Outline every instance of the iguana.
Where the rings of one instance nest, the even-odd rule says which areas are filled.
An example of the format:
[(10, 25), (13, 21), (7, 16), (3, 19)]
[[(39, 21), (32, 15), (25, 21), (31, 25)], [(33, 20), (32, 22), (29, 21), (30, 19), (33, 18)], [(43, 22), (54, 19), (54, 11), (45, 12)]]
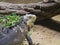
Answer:
[(21, 45), (21, 42), (24, 37), (26, 37), (27, 41), (28, 41), (29, 45), (33, 45), (32, 39), (30, 37), (28, 33), (28, 26), (32, 26), (32, 25), (35, 21), (36, 20), (36, 16), (32, 14), (27, 14), (23, 16), (21, 16), (21, 23), (20, 21), (19, 25), (16, 26), (11, 29), (7, 28), (4, 28), (4, 29), (0, 31), (0, 45)]

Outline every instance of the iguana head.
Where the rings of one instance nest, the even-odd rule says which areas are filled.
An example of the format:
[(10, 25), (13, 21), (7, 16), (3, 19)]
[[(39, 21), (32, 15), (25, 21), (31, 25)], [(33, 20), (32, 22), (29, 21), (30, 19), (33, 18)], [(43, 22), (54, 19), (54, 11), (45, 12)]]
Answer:
[(28, 14), (24, 15), (24, 22), (27, 24), (25, 25), (32, 26), (33, 25), (36, 19), (36, 15), (31, 14)]

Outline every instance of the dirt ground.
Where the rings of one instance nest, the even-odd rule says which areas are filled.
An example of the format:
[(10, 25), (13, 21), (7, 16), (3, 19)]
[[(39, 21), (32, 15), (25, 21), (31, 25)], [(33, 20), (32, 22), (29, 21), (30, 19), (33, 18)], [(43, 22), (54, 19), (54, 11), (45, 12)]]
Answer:
[[(60, 24), (57, 24), (50, 20), (51, 21), (47, 20), (49, 21), (44, 20), (46, 21), (42, 21), (43, 23), (38, 24), (33, 27), (30, 32), (29, 32), (33, 42), (35, 45), (60, 45)], [(24, 45), (28, 45), (26, 41), (24, 41)], [(38, 21), (38, 23), (39, 23), (39, 22)], [(47, 25), (48, 25), (48, 26), (47, 27)], [(55, 25), (56, 25), (56, 26), (55, 27)], [(53, 29), (53, 27), (54, 27), (54, 28)], [(58, 30), (58, 28), (59, 28), (59, 29)]]

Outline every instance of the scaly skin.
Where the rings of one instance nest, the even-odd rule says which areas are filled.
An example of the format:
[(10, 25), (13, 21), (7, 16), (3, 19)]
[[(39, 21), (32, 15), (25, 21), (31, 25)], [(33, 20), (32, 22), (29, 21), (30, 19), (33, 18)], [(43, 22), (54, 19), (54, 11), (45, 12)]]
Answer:
[(31, 27), (32, 28), (37, 17), (35, 15), (31, 14), (25, 14), (27, 15), (23, 17), (23, 19), (28, 28), (29, 31)]
[[(22, 38), (26, 37), (27, 41), (28, 41), (29, 45), (33, 45), (32, 41), (29, 35), (28, 34), (28, 27), (26, 26), (30, 23), (33, 23), (34, 23), (35, 19), (36, 21), (36, 16), (34, 16), (30, 14), (31, 15), (27, 14), (29, 15), (22, 16), (22, 22), (18, 25), (12, 29), (6, 28), (5, 28), (1, 31), (0, 32), (0, 45), (17, 45), (17, 43), (22, 41)], [(33, 22), (32, 22), (32, 19), (34, 18)], [(27, 19), (27, 21), (23, 21), (26, 20)], [(20, 45), (20, 43), (18, 44)], [(25, 19), (25, 17), (26, 17), (26, 18)], [(32, 18), (29, 18), (30, 17)], [(30, 19), (30, 22), (29, 21)], [(28, 24), (27, 24), (27, 23), (28, 23)]]

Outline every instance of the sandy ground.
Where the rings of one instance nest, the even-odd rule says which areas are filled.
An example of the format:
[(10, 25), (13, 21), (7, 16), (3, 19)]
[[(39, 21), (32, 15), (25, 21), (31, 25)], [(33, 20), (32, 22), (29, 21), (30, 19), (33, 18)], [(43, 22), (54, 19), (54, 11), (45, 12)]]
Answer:
[[(36, 25), (31, 29), (30, 34), (30, 35), (32, 39), (34, 44), (37, 45), (60, 45), (60, 32), (57, 31), (53, 29), (51, 29), (45, 26), (40, 25)], [(26, 41), (25, 40), (24, 45), (28, 45)], [(60, 30), (60, 29), (59, 28), (59, 30)]]
[[(37, 25), (39, 26), (35, 26), (35, 28), (33, 30), (37, 30), (33, 32), (32, 30), (32, 34), (31, 36), (34, 43), (37, 44), (39, 43), (39, 45), (60, 45), (60, 33), (54, 31), (45, 27), (41, 26)], [(38, 27), (39, 27), (39, 28), (38, 29)]]
[[(47, 28), (42, 26), (36, 25), (38, 26), (35, 25), (33, 29), (32, 30), (31, 32), (30, 30), (30, 34), (34, 44), (37, 45), (60, 45), (60, 33)], [(25, 44), (28, 42), (24, 42), (26, 43), (23, 45), (27, 45), (29, 44)]]
[(57, 16), (52, 17), (53, 20), (58, 21), (60, 22), (60, 15), (55, 15)]

